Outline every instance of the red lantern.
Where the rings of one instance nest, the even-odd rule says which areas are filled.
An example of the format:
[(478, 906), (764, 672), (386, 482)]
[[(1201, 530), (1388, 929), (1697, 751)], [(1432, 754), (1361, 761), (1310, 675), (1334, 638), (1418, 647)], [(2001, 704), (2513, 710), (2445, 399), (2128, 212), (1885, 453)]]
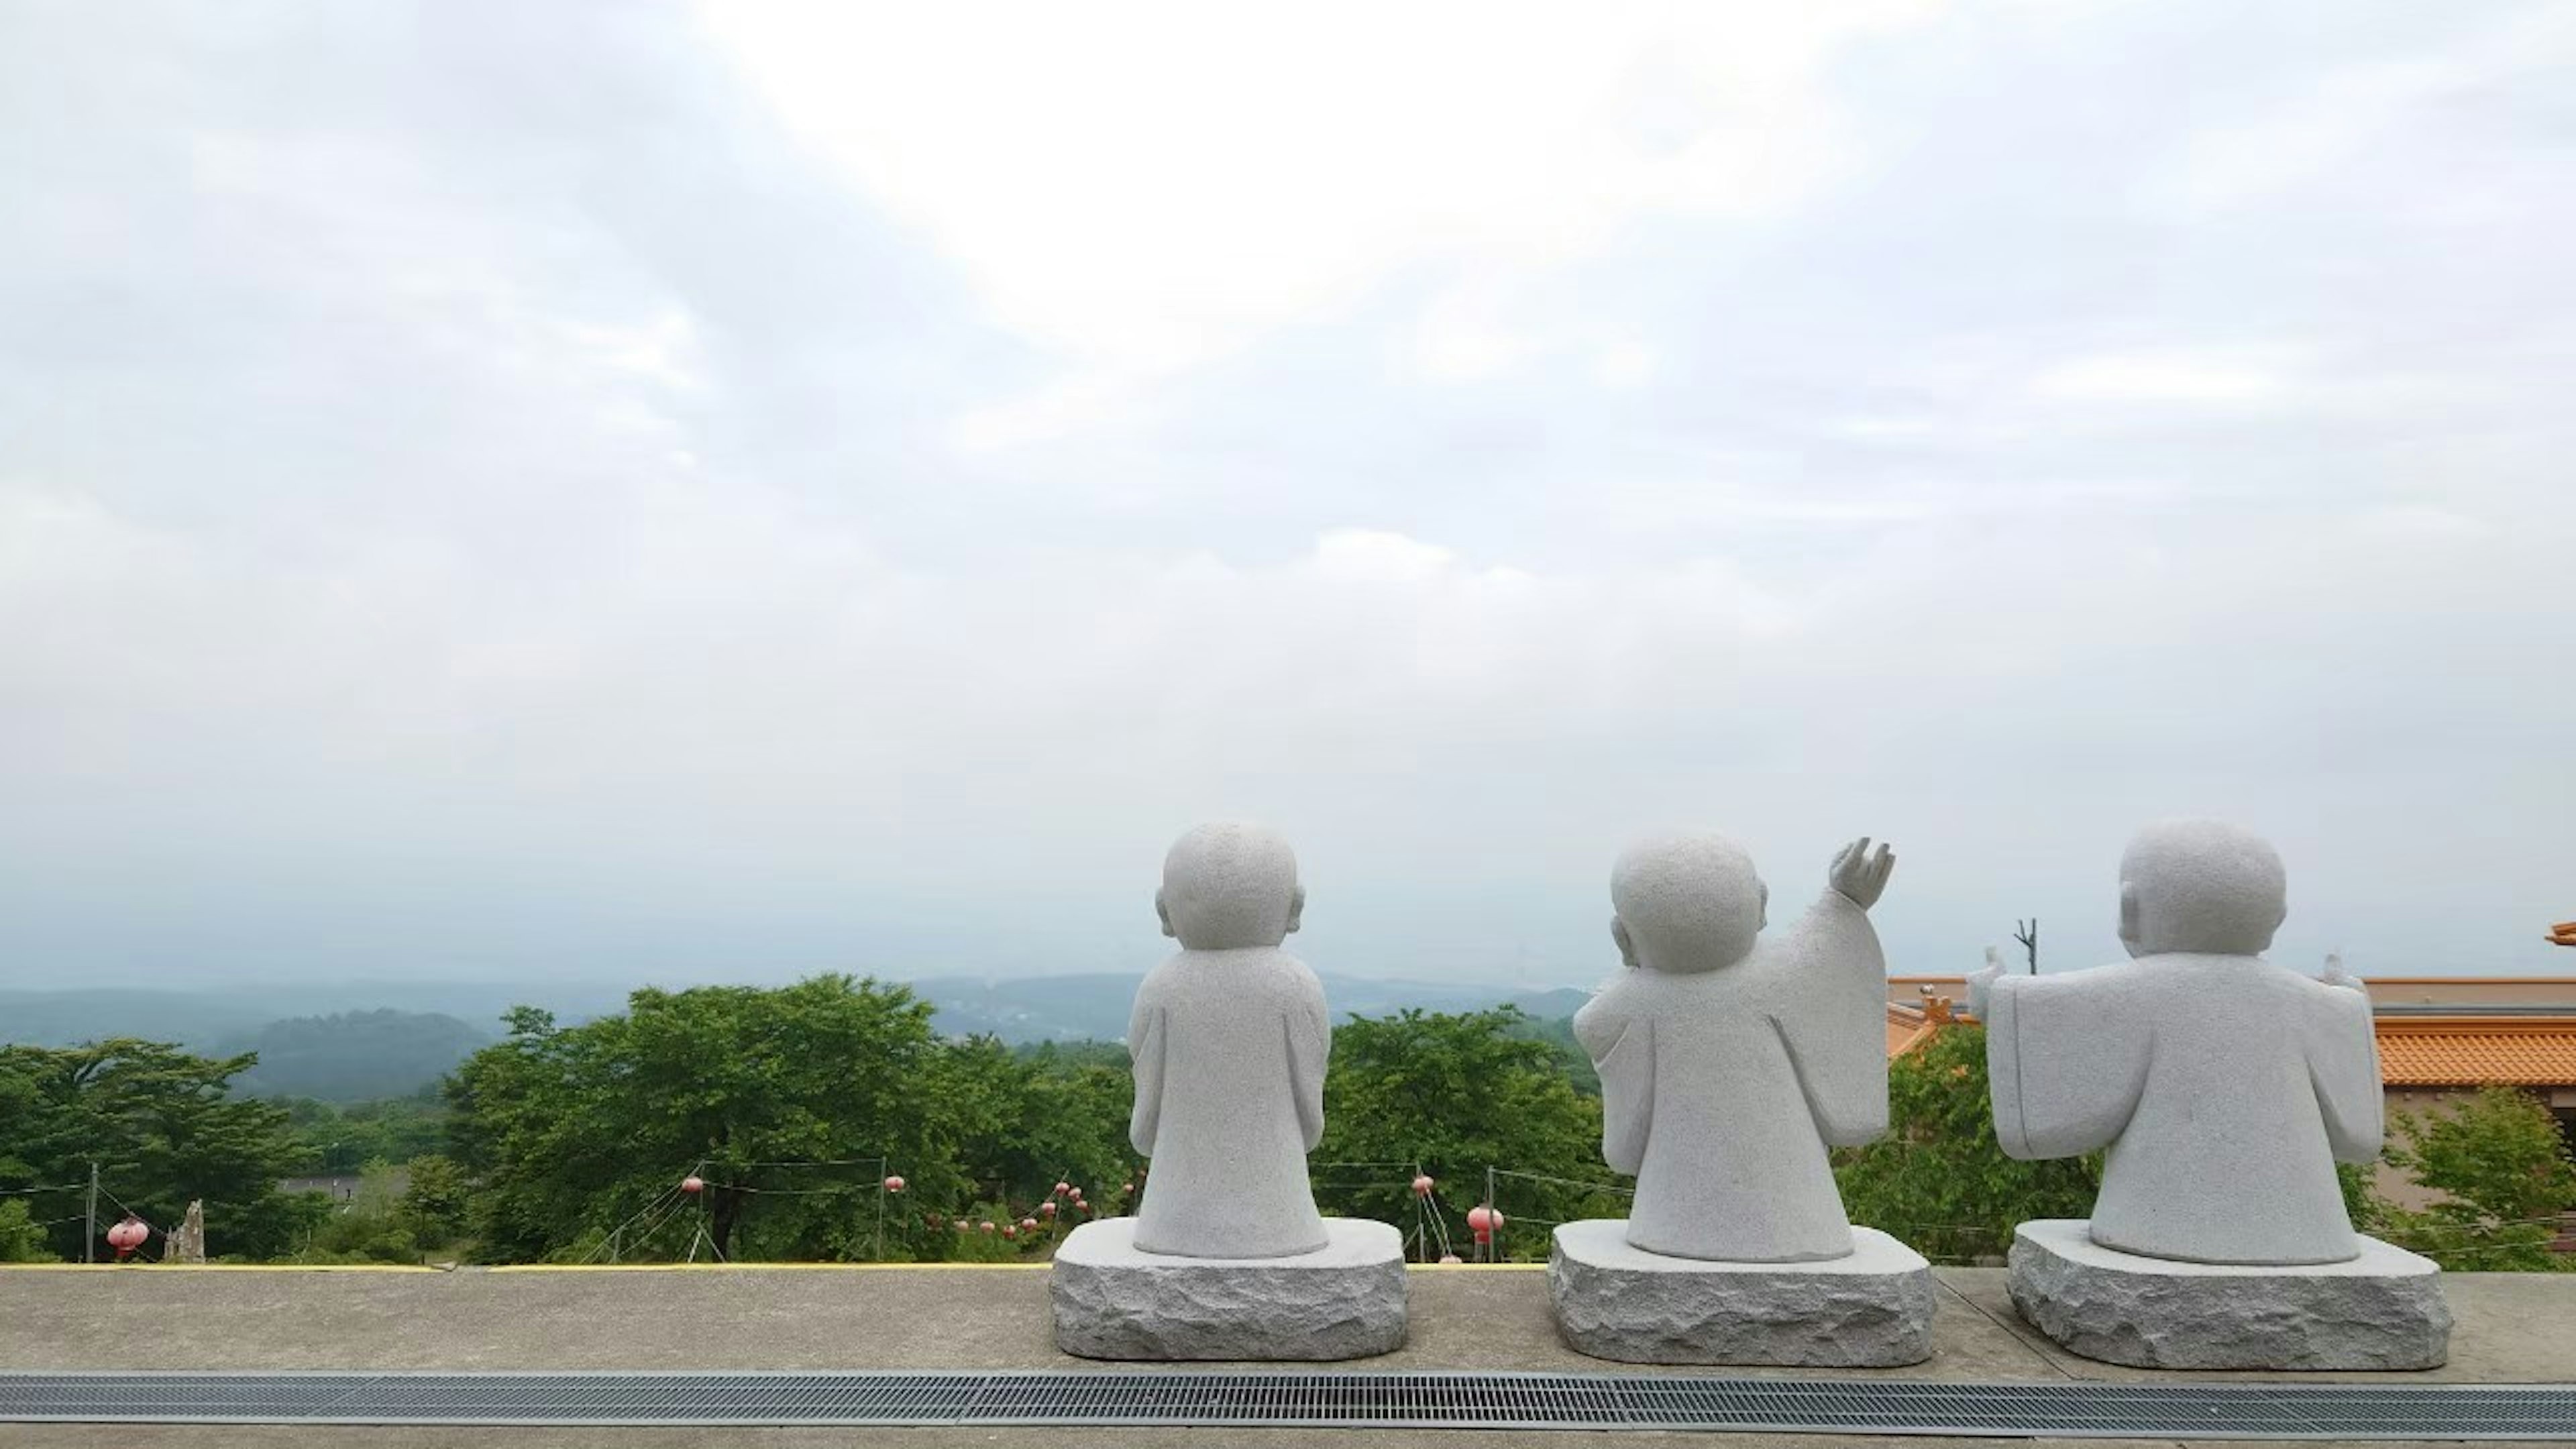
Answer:
[(1417, 1174), (1412, 1180), (1412, 1190), (1419, 1197), (1428, 1198), (1435, 1187), (1435, 1180), (1427, 1174)]
[(1053, 1195), (1061, 1196), (1071, 1191), (1069, 1183), (1059, 1180), (1053, 1187)]
[(1488, 1206), (1480, 1206), (1470, 1209), (1467, 1215), (1467, 1222), (1478, 1244), (1489, 1244), (1494, 1233), (1504, 1222), (1503, 1214)]
[(105, 1235), (107, 1243), (115, 1250), (117, 1261), (122, 1262), (148, 1239), (150, 1228), (138, 1218), (130, 1214), (110, 1228)]
[(996, 1225), (990, 1221), (984, 1221), (980, 1223), (980, 1230), (985, 1233), (993, 1233), (996, 1229)]
[(1058, 1213), (1058, 1204), (1051, 1200), (1040, 1205), (1039, 1212), (1050, 1219)]
[(1034, 1217), (1022, 1219), (1019, 1226), (1023, 1231), (1034, 1231), (1040, 1226)]
[(1086, 1201), (1077, 1203), (1077, 1206), (1082, 1213), (1088, 1215), (1094, 1213), (1094, 1207)]
[(705, 1185), (701, 1178), (693, 1174), (685, 1177), (680, 1184), (680, 1189), (683, 1193), (694, 1195), (702, 1193)]
[(954, 1223), (954, 1227), (957, 1232), (963, 1233), (970, 1230), (970, 1224), (963, 1220), (959, 1220)]
[(1016, 1225), (1004, 1225), (1000, 1233), (1006, 1238), (1016, 1238), (1018, 1231)]
[(891, 1175), (884, 1179), (884, 1189), (890, 1193), (900, 1193), (906, 1188), (905, 1179), (898, 1175)]

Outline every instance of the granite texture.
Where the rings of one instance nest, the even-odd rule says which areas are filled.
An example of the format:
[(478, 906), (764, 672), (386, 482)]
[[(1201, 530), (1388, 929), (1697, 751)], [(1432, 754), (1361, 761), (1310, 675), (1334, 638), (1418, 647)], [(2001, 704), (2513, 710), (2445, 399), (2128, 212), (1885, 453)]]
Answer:
[(1614, 937), (1629, 965), (1577, 1014), (1573, 1029), (1601, 1073), (1604, 1108), (1604, 1158), (1613, 1169), (1639, 1178), (1627, 1230), (1629, 1243), (1648, 1252), (1730, 1263), (1826, 1260), (1852, 1252), (1853, 1239), (1828, 1162), (1829, 1147), (1869, 1142), (1885, 1130), (1888, 1113), (1883, 1023), (1885, 960), (1866, 913), (1884, 888), (1894, 858), (1857, 841), (1836, 857), (1823, 895), (1791, 930), (1761, 939), (1768, 897), (1746, 853), (1722, 836), (1690, 835), (1648, 841), (1625, 853), (1613, 871)]
[(1327, 1245), (1316, 1253), (1254, 1259), (1178, 1258), (1136, 1247), (1136, 1218), (1115, 1218), (1083, 1224), (1058, 1247), (1049, 1276), (1056, 1345), (1067, 1353), (1089, 1358), (1127, 1360), (1343, 1360), (1392, 1352), (1404, 1344), (1407, 1321), (1407, 1278), (1402, 1233), (1386, 1223), (1347, 1219), (1326, 1220)]
[(1326, 1247), (1325, 1227), (1313, 1200), (1305, 1158), (1323, 1132), (1322, 1091), (1330, 1041), (1329, 1018), (1319, 979), (1280, 945), (1300, 923), (1304, 899), (1292, 852), (1276, 834), (1254, 825), (1201, 825), (1170, 850), (1156, 904), (1166, 930), (1185, 948), (1149, 973), (1135, 998), (1128, 1037), (1135, 1082), (1131, 1143), (1150, 1160), (1134, 1241), (1142, 1251), (1206, 1258), (1252, 1259), (1311, 1253)]
[(2324, 1265), (2271, 1266), (2188, 1263), (2122, 1253), (2100, 1246), (2080, 1219), (2020, 1223), (2009, 1256), (2009, 1293), (2023, 1317), (2064, 1348), (2089, 1358), (2136, 1367), (2184, 1369), (2377, 1370), (2430, 1369), (2445, 1363), (2452, 1320), (2437, 1264), (2366, 1236), (2353, 1260)]
[(1633, 1363), (1893, 1367), (1923, 1362), (1931, 1353), (1936, 1288), (1925, 1258), (1881, 1231), (1850, 1228), (1855, 1251), (1830, 1261), (1803, 1263), (1718, 1263), (1669, 1257), (1633, 1248), (1621, 1220), (1587, 1220), (1556, 1228), (1549, 1267), (1550, 1288), (1560, 1329), (1570, 1348), (1594, 1357)]
[(1970, 1009), (1986, 1023), (1994, 1121), (2003, 1150), (2015, 1159), (2051, 1159), (2107, 1148), (2102, 1184), (2090, 1221), (2094, 1243), (2128, 1253), (2193, 1262), (2284, 1265), (2341, 1262), (2360, 1252), (2335, 1176), (2336, 1161), (2372, 1162), (2383, 1144), (2382, 1089), (2368, 997), (2351, 978), (2311, 979), (2250, 954), (2264, 948), (2287, 910), (2280, 860), (2260, 839), (2212, 822), (2175, 822), (2144, 831), (2122, 860), (2121, 935), (2136, 959), (2089, 970), (2046, 976), (1999, 975), (1993, 965), (1970, 979)]

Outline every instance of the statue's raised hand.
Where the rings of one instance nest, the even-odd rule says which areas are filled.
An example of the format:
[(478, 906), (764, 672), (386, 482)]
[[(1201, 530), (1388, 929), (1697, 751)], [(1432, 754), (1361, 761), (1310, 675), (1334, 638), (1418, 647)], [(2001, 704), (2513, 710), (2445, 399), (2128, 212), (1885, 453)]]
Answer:
[(1984, 952), (1985, 965), (1982, 969), (1971, 974), (1965, 980), (1970, 1014), (1982, 1023), (1987, 1017), (1987, 1008), (1993, 984), (2005, 971), (1998, 949), (1989, 945)]
[(1871, 838), (1862, 837), (1843, 848), (1837, 855), (1829, 872), (1829, 887), (1865, 910), (1873, 906), (1882, 894), (1894, 866), (1892, 851), (1884, 844), (1879, 845), (1874, 855), (1870, 852)]

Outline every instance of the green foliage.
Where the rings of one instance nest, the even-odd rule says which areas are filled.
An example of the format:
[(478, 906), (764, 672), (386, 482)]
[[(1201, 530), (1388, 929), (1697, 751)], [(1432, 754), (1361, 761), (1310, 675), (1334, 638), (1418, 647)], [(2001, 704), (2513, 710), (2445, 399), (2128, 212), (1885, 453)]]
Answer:
[(2005, 1156), (1992, 1128), (1984, 1028), (1956, 1022), (1937, 1031), (1927, 1043), (1889, 1063), (1890, 1131), (1876, 1142), (1838, 1153), (1837, 1176), (1850, 1219), (1886, 1231), (1937, 1261), (1958, 1262), (1997, 1258), (2008, 1248), (2015, 1223), (2034, 1218), (2086, 1216), (2099, 1184), (2099, 1160), (2093, 1156), (2042, 1162), (2020, 1162)]
[(2553, 1116), (2539, 1100), (2512, 1088), (2491, 1085), (2439, 1112), (2397, 1116), (2387, 1161), (2442, 1198), (2421, 1211), (2379, 1204), (2374, 1227), (2382, 1236), (2458, 1271), (2541, 1271), (2576, 1268), (2576, 1260), (2547, 1251), (2561, 1214), (2576, 1208), (2576, 1164)]
[(404, 1212), (395, 1169), (379, 1162), (366, 1168), (350, 1201), (330, 1205), (310, 1229), (292, 1260), (301, 1263), (372, 1263), (413, 1264), (422, 1261), (422, 1249), (413, 1225)]
[(35, 1222), (24, 1198), (0, 1199), (0, 1262), (40, 1262), (54, 1257), (47, 1247), (44, 1231)]
[(1545, 1043), (1552, 1049), (1558, 1068), (1583, 1096), (1599, 1098), (1601, 1091), (1597, 1069), (1574, 1035), (1571, 1017), (1526, 1017), (1512, 1029), (1512, 1034)]
[[(885, 1257), (939, 1256), (954, 1245), (927, 1225), (930, 1206), (978, 1197), (969, 1144), (1004, 1140), (1009, 1114), (1030, 1104), (1009, 1089), (1011, 1057), (996, 1046), (955, 1050), (931, 1034), (929, 1006), (901, 987), (828, 974), (782, 988), (722, 987), (634, 992), (627, 1012), (562, 1029), (543, 1011), (514, 1009), (508, 1039), (469, 1058), (449, 1082), (457, 1160), (481, 1181), (473, 1218), (486, 1253), (502, 1261), (584, 1259), (618, 1233), (616, 1252), (624, 1259), (681, 1256), (701, 1228), (727, 1257), (844, 1260), (874, 1255), (881, 1223)], [(883, 1201), (875, 1158), (910, 1181), (903, 1200)], [(708, 1185), (697, 1200), (681, 1200), (676, 1182), (694, 1170)]]
[(467, 1056), (493, 1039), (490, 1032), (448, 1015), (387, 1009), (294, 1018), (272, 1022), (223, 1043), (226, 1054), (256, 1054), (257, 1065), (245, 1073), (236, 1088), (249, 1095), (307, 1097), (336, 1102), (400, 1097), (429, 1088)]
[(1107, 1208), (1122, 1184), (1133, 1178), (1137, 1160), (1126, 1137), (1135, 1087), (1123, 1044), (1086, 1043), (1070, 1048), (1048, 1045), (1011, 1051), (989, 1036), (950, 1044), (941, 1067), (963, 1132), (958, 1146), (977, 1191), (998, 1203), (1018, 1204), (1021, 1215), (1048, 1196), (1057, 1180), (1080, 1186)]
[(210, 1249), (234, 1256), (267, 1257), (284, 1252), (304, 1219), (303, 1210), (275, 1190), (275, 1181), (295, 1168), (300, 1155), (280, 1107), (231, 1096), (232, 1079), (252, 1065), (251, 1057), (208, 1058), (162, 1043), (120, 1038), (71, 1048), (0, 1047), (0, 1189), (43, 1188), (17, 1195), (43, 1229), (53, 1256), (77, 1260), (82, 1255), (82, 1213), (90, 1165), (100, 1165), (102, 1219), (112, 1222), (120, 1206), (136, 1211), (159, 1229), (177, 1222), (192, 1197), (205, 1201)]
[(434, 1154), (414, 1158), (407, 1164), (408, 1184), (398, 1206), (402, 1221), (417, 1245), (425, 1252), (454, 1243), (467, 1234), (472, 1203), (472, 1185), (463, 1169), (450, 1158)]
[[(1318, 1202), (1329, 1213), (1385, 1220), (1411, 1230), (1419, 1213), (1437, 1212), (1461, 1255), (1471, 1252), (1464, 1212), (1483, 1200), (1487, 1167), (1506, 1168), (1495, 1195), (1508, 1220), (1500, 1245), (1505, 1258), (1544, 1258), (1551, 1223), (1584, 1217), (1625, 1215), (1624, 1201), (1600, 1163), (1600, 1101), (1576, 1092), (1551, 1044), (1528, 1035), (1529, 1019), (1514, 1006), (1458, 1014), (1406, 1010), (1384, 1018), (1353, 1018), (1335, 1028), (1326, 1083), (1325, 1134), (1315, 1154)], [(1439, 1181), (1435, 1204), (1420, 1207), (1409, 1188), (1416, 1165)]]
[(385, 1100), (337, 1105), (311, 1099), (288, 1099), (281, 1102), (302, 1154), (296, 1171), (306, 1174), (340, 1174), (356, 1172), (372, 1162), (401, 1164), (444, 1147), (449, 1109), (436, 1098), (400, 1097)]

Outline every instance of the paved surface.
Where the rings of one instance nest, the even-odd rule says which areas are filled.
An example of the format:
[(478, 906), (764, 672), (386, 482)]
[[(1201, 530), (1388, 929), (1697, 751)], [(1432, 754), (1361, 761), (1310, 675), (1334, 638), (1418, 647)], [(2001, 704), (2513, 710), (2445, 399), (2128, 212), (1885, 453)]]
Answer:
[[(681, 1269), (573, 1272), (350, 1272), (23, 1268), (0, 1271), (0, 1369), (93, 1369), (122, 1362), (161, 1369), (1067, 1369), (1161, 1372), (1161, 1366), (1099, 1364), (1058, 1355), (1051, 1344), (1044, 1269)], [(723, 1443), (798, 1449), (820, 1445), (1158, 1446), (1239, 1443), (1281, 1449), (1358, 1443), (1467, 1449), (1503, 1444), (1752, 1443), (1738, 1436), (1456, 1431), (1354, 1434), (1305, 1430), (1017, 1429), (545, 1430), (0, 1426), (0, 1446), (412, 1445), (467, 1449), (553, 1445), (662, 1449)], [(1352, 1369), (1672, 1373), (1582, 1358), (1558, 1340), (1541, 1270), (1417, 1269), (1411, 1277), (1412, 1330), (1405, 1348)], [(2409, 1382), (2562, 1382), (2576, 1378), (2576, 1275), (2457, 1275), (2445, 1280), (2457, 1320), (2449, 1366), (2428, 1373), (2338, 1376)], [(1943, 1269), (1932, 1360), (1894, 1370), (1710, 1370), (1729, 1375), (1756, 1373), (1959, 1380), (2175, 1378), (2083, 1360), (2059, 1352), (2014, 1317), (2000, 1270)], [(1851, 1445), (1850, 1437), (1761, 1437), (1761, 1444)], [(1906, 1445), (1997, 1442), (1919, 1438)], [(2287, 1373), (2197, 1377), (2301, 1378)]]

